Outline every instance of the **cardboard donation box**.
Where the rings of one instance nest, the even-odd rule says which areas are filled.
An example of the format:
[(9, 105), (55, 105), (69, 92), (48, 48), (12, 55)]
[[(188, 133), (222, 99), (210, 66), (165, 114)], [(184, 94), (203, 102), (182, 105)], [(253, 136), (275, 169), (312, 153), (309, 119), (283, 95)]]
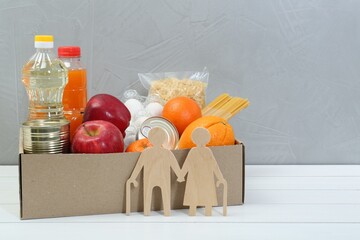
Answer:
[[(126, 182), (134, 168), (140, 153), (87, 154), (25, 154), (20, 150), (19, 158), (20, 194), (20, 213), (21, 219), (28, 219), (86, 215), (117, 213), (125, 213), (126, 205), (125, 200), (126, 196), (125, 192)], [(228, 194), (227, 199), (228, 205), (239, 205), (244, 203), (244, 145), (238, 141), (237, 145), (210, 147), (216, 159), (222, 173), (227, 181)], [(171, 185), (171, 209), (183, 208), (185, 184), (177, 182), (175, 174), (171, 172), (172, 176)], [(131, 189), (131, 211), (143, 211), (143, 195), (142, 175), (138, 176), (139, 187)], [(158, 189), (154, 189), (152, 210), (158, 210), (163, 209)], [(189, 150), (172, 150), (180, 166), (182, 166)], [(222, 205), (222, 188), (217, 188), (218, 203)]]

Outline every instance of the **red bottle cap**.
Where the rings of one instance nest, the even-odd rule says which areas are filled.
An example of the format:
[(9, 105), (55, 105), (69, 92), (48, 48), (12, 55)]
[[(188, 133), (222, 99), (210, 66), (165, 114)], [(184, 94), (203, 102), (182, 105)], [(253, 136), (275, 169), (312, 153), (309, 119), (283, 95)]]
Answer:
[(58, 48), (58, 57), (79, 57), (81, 56), (81, 52), (80, 47), (76, 46), (62, 46)]

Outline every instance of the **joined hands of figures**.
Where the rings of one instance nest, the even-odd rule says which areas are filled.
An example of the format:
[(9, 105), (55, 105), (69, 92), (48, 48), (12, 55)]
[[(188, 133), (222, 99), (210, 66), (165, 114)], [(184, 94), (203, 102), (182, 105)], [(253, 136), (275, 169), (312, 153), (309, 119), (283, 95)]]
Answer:
[(180, 182), (184, 182), (185, 181), (184, 177), (178, 177), (177, 181)]

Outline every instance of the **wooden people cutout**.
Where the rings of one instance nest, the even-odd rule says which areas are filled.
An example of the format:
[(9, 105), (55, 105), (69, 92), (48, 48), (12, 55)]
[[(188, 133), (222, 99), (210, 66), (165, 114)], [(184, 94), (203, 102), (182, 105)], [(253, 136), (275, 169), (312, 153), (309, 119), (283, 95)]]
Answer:
[[(146, 148), (141, 154), (131, 175), (126, 184), (126, 214), (129, 215), (130, 211), (130, 187), (132, 183), (136, 188), (138, 185), (136, 179), (143, 167), (144, 169), (143, 185), (144, 193), (143, 191), (144, 203), (144, 215), (146, 216), (150, 215), (152, 195), (154, 187), (158, 186), (161, 190), (161, 193), (163, 202), (164, 216), (170, 216), (171, 190), (171, 168), (178, 177), (180, 173), (180, 167), (175, 157), (171, 151), (162, 147), (167, 138), (166, 132), (160, 128), (154, 128), (149, 131), (148, 138), (151, 143), (152, 143), (153, 147)], [(183, 179), (178, 179), (178, 181), (183, 181)]]
[[(210, 140), (210, 134), (206, 128), (196, 128), (192, 134), (192, 140), (197, 146), (190, 150), (181, 170), (181, 174), (179, 178), (184, 178), (187, 173), (186, 185), (183, 204), (185, 206), (189, 206), (189, 216), (196, 216), (196, 208), (199, 206), (205, 206), (205, 216), (211, 216), (212, 212), (212, 207), (218, 205), (216, 193), (216, 186), (218, 187), (222, 183), (224, 187), (223, 196), (223, 215), (227, 216), (227, 182), (224, 178), (221, 172), (214, 156), (211, 150), (206, 145)], [(214, 174), (218, 180), (215, 187), (214, 176)]]

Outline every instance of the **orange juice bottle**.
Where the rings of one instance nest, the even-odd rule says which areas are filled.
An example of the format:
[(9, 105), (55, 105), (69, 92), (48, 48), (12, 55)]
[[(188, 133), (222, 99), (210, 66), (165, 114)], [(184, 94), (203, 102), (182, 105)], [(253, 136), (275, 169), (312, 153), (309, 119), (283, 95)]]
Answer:
[(65, 65), (68, 70), (68, 82), (64, 90), (62, 103), (64, 108), (64, 114), (67, 120), (70, 121), (70, 142), (74, 135), (76, 128), (82, 123), (84, 110), (87, 102), (87, 83), (86, 70), (81, 63), (80, 59), (81, 55), (81, 51), (80, 47), (76, 46), (62, 46), (58, 48), (58, 57), (63, 61)]

